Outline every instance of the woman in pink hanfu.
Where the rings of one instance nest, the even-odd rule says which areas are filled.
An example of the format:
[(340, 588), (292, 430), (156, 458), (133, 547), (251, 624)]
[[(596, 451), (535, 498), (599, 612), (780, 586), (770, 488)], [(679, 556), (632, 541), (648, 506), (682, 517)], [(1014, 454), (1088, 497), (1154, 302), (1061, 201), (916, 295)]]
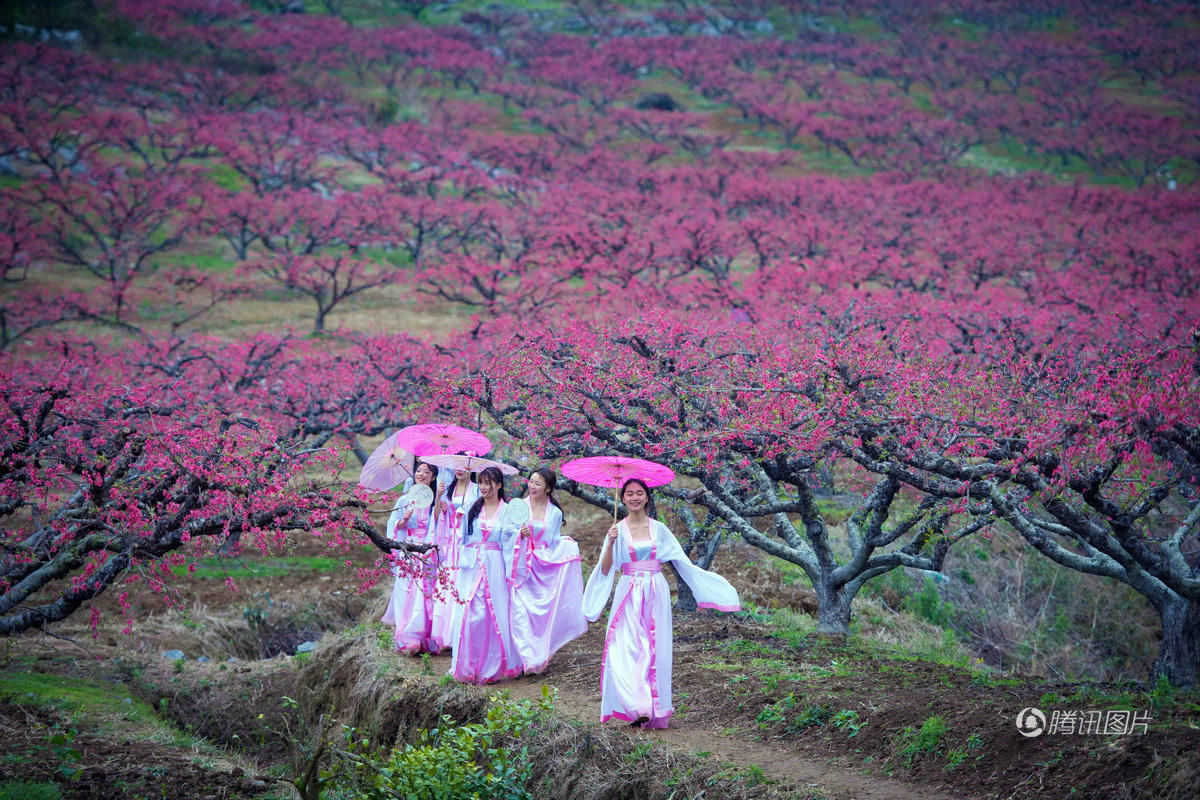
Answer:
[[(440, 567), (447, 585), (454, 588), (457, 584), (457, 575), (465, 516), (470, 508), (479, 498), (479, 488), (469, 470), (454, 470), (454, 478), (447, 487), (438, 486), (440, 517), (437, 532)], [(443, 592), (434, 601), (434, 627), (447, 646), (451, 646), (461, 610), (461, 604), (447, 592)]]
[(529, 520), (520, 527), (515, 547), (511, 583), (512, 635), (525, 673), (541, 673), (551, 657), (562, 645), (586, 632), (587, 622), (582, 613), (583, 582), (578, 544), (572, 539), (561, 535), (564, 515), (553, 493), (557, 478), (552, 470), (541, 468), (533, 472), (528, 480), (527, 497), (531, 512)]
[[(429, 550), (422, 554), (408, 556), (419, 561), (414, 570), (405, 570), (403, 575), (398, 567), (394, 569), (395, 578), (391, 597), (383, 618), (384, 623), (395, 627), (394, 639), (396, 651), (412, 655), (423, 652), (438, 653), (449, 641), (434, 628), (434, 611), (438, 572), (438, 550)], [(436, 544), (437, 498), (426, 508), (401, 508), (399, 499), (387, 522), (387, 535), (394, 540), (422, 544)], [(414, 472), (414, 481), (432, 487), (435, 475), (434, 467), (420, 462)]]
[(584, 598), (584, 613), (591, 622), (598, 619), (612, 591), (614, 574), (620, 571), (608, 623), (601, 669), (601, 722), (616, 717), (638, 727), (666, 728), (673, 710), (671, 674), (673, 646), (671, 602), (668, 585), (661, 573), (661, 562), (671, 561), (682, 579), (689, 585), (700, 607), (732, 611), (741, 610), (737, 592), (724, 578), (693, 565), (667, 527), (646, 513), (652, 501), (647, 485), (633, 477), (621, 487), (620, 499), (630, 513), (608, 531), (598, 563), (587, 582)]
[(480, 472), (478, 483), (480, 498), (469, 509), (464, 524), (464, 535), (458, 569), (458, 595), (463, 603), (454, 635), (451, 675), (461, 682), (481, 684), (517, 677), (521, 674), (521, 662), (511, 637), (509, 591), (506, 575), (506, 565), (511, 563), (516, 527), (507, 525), (503, 511), (506, 506), (502, 475), (496, 467), (488, 467)]

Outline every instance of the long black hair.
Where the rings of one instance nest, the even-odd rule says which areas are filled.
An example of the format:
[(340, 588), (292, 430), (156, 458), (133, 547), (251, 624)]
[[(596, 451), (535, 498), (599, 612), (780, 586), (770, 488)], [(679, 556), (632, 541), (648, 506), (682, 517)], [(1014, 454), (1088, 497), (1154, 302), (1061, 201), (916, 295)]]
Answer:
[[(443, 495), (443, 499), (449, 503), (452, 501), (457, 486), (458, 480), (456, 473), (451, 473), (455, 475), (448, 485), (446, 490)], [(468, 484), (473, 483), (477, 483), (475, 472), (469, 472), (467, 480)]]
[(438, 471), (437, 467), (417, 459), (414, 464), (413, 473), (413, 485), (417, 485), (416, 472), (421, 466), (426, 466), (432, 473), (432, 480), (428, 487), (433, 491), (433, 497), (429, 505), (429, 510), (433, 509), (438, 501), (436, 493)]
[[(622, 484), (618, 497), (623, 502), (624, 494), (629, 485), (636, 483), (641, 486), (645, 491), (647, 496), (647, 503), (645, 507), (645, 512), (647, 516), (653, 519), (657, 519), (657, 513), (653, 495), (650, 489), (643, 479), (635, 477), (631, 477)], [(622, 519), (629, 514), (627, 510)]]
[[(541, 476), (546, 486), (546, 494), (548, 502), (552, 504), (559, 510), (565, 524), (565, 513), (557, 500), (553, 495), (553, 491), (556, 487), (556, 473), (551, 469), (547, 467), (541, 467), (534, 470), (530, 475), (536, 474)], [(523, 495), (528, 496), (528, 484)]]
[[(503, 502), (507, 501), (502, 472), (496, 467), (487, 467), (478, 473), (478, 481), (486, 480), (498, 486), (498, 499)], [(484, 505), (485, 499), (481, 496), (469, 509), (463, 534), (464, 538), (472, 531), (473, 523), (480, 513)]]

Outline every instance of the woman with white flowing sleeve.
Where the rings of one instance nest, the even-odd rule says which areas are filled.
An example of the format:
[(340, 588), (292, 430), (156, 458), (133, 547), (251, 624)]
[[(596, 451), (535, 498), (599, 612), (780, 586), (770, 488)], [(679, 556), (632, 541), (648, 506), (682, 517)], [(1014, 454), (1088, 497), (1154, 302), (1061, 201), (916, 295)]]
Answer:
[(511, 563), (516, 527), (506, 524), (503, 476), (496, 467), (487, 467), (479, 473), (478, 482), (480, 497), (469, 509), (463, 525), (464, 533), (457, 577), (457, 592), (463, 604), (457, 618), (453, 638), (452, 677), (465, 683), (483, 684), (518, 677), (522, 671), (520, 659), (512, 640), (510, 618), (510, 594), (505, 565)]
[(661, 572), (661, 563), (669, 560), (692, 591), (700, 607), (731, 611), (741, 610), (736, 590), (722, 577), (693, 565), (667, 527), (645, 513), (651, 501), (649, 489), (643, 481), (632, 477), (621, 486), (620, 499), (630, 513), (608, 532), (598, 562), (585, 587), (583, 610), (590, 622), (599, 618), (612, 592), (614, 576), (619, 573), (608, 622), (601, 668), (601, 723), (614, 717), (644, 728), (666, 728), (673, 712), (672, 679), (673, 632), (669, 587)]
[(541, 468), (530, 474), (527, 492), (531, 518), (520, 527), (514, 550), (511, 575), (512, 635), (526, 674), (541, 673), (555, 652), (565, 644), (587, 632), (587, 622), (582, 613), (583, 584), (578, 545), (572, 538), (560, 535), (564, 519), (561, 508), (553, 495), (557, 477), (551, 469)]
[[(432, 549), (422, 554), (412, 554), (408, 558), (418, 561), (414, 566), (411, 562), (403, 572), (399, 567), (392, 569), (395, 576), (391, 598), (382, 622), (395, 627), (394, 640), (396, 651), (412, 655), (423, 652), (438, 653), (449, 641), (434, 627), (434, 610), (437, 591), (437, 551)], [(427, 508), (402, 507), (402, 498), (397, 500), (387, 523), (387, 536), (395, 540), (421, 544), (436, 544), (437, 498)], [(431, 465), (419, 463), (414, 471), (414, 481), (432, 487), (437, 472)]]

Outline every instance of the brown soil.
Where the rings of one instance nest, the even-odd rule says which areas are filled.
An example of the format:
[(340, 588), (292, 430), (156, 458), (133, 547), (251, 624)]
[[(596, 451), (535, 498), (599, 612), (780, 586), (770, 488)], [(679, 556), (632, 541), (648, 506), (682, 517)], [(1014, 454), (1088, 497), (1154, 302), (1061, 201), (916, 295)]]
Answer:
[(117, 741), (80, 732), (67, 744), (61, 745), (62, 758), (48, 743), (54, 733), (70, 729), (73, 722), (58, 713), (0, 701), (0, 781), (15, 781), (57, 783), (64, 800), (161, 799), (216, 800), (250, 797), (263, 793), (268, 787), (267, 781), (245, 774), (239, 767), (229, 772), (204, 767), (179, 749), (149, 743)]

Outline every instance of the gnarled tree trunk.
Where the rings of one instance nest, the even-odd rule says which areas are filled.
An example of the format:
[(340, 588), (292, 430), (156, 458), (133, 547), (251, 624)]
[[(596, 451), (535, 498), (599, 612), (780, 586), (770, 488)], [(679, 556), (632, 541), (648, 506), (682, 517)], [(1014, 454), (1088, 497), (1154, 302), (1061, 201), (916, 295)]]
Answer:
[(1171, 598), (1154, 604), (1160, 615), (1163, 629), (1159, 655), (1154, 667), (1153, 675), (1166, 677), (1172, 686), (1190, 688), (1200, 683), (1200, 603), (1172, 593)]

